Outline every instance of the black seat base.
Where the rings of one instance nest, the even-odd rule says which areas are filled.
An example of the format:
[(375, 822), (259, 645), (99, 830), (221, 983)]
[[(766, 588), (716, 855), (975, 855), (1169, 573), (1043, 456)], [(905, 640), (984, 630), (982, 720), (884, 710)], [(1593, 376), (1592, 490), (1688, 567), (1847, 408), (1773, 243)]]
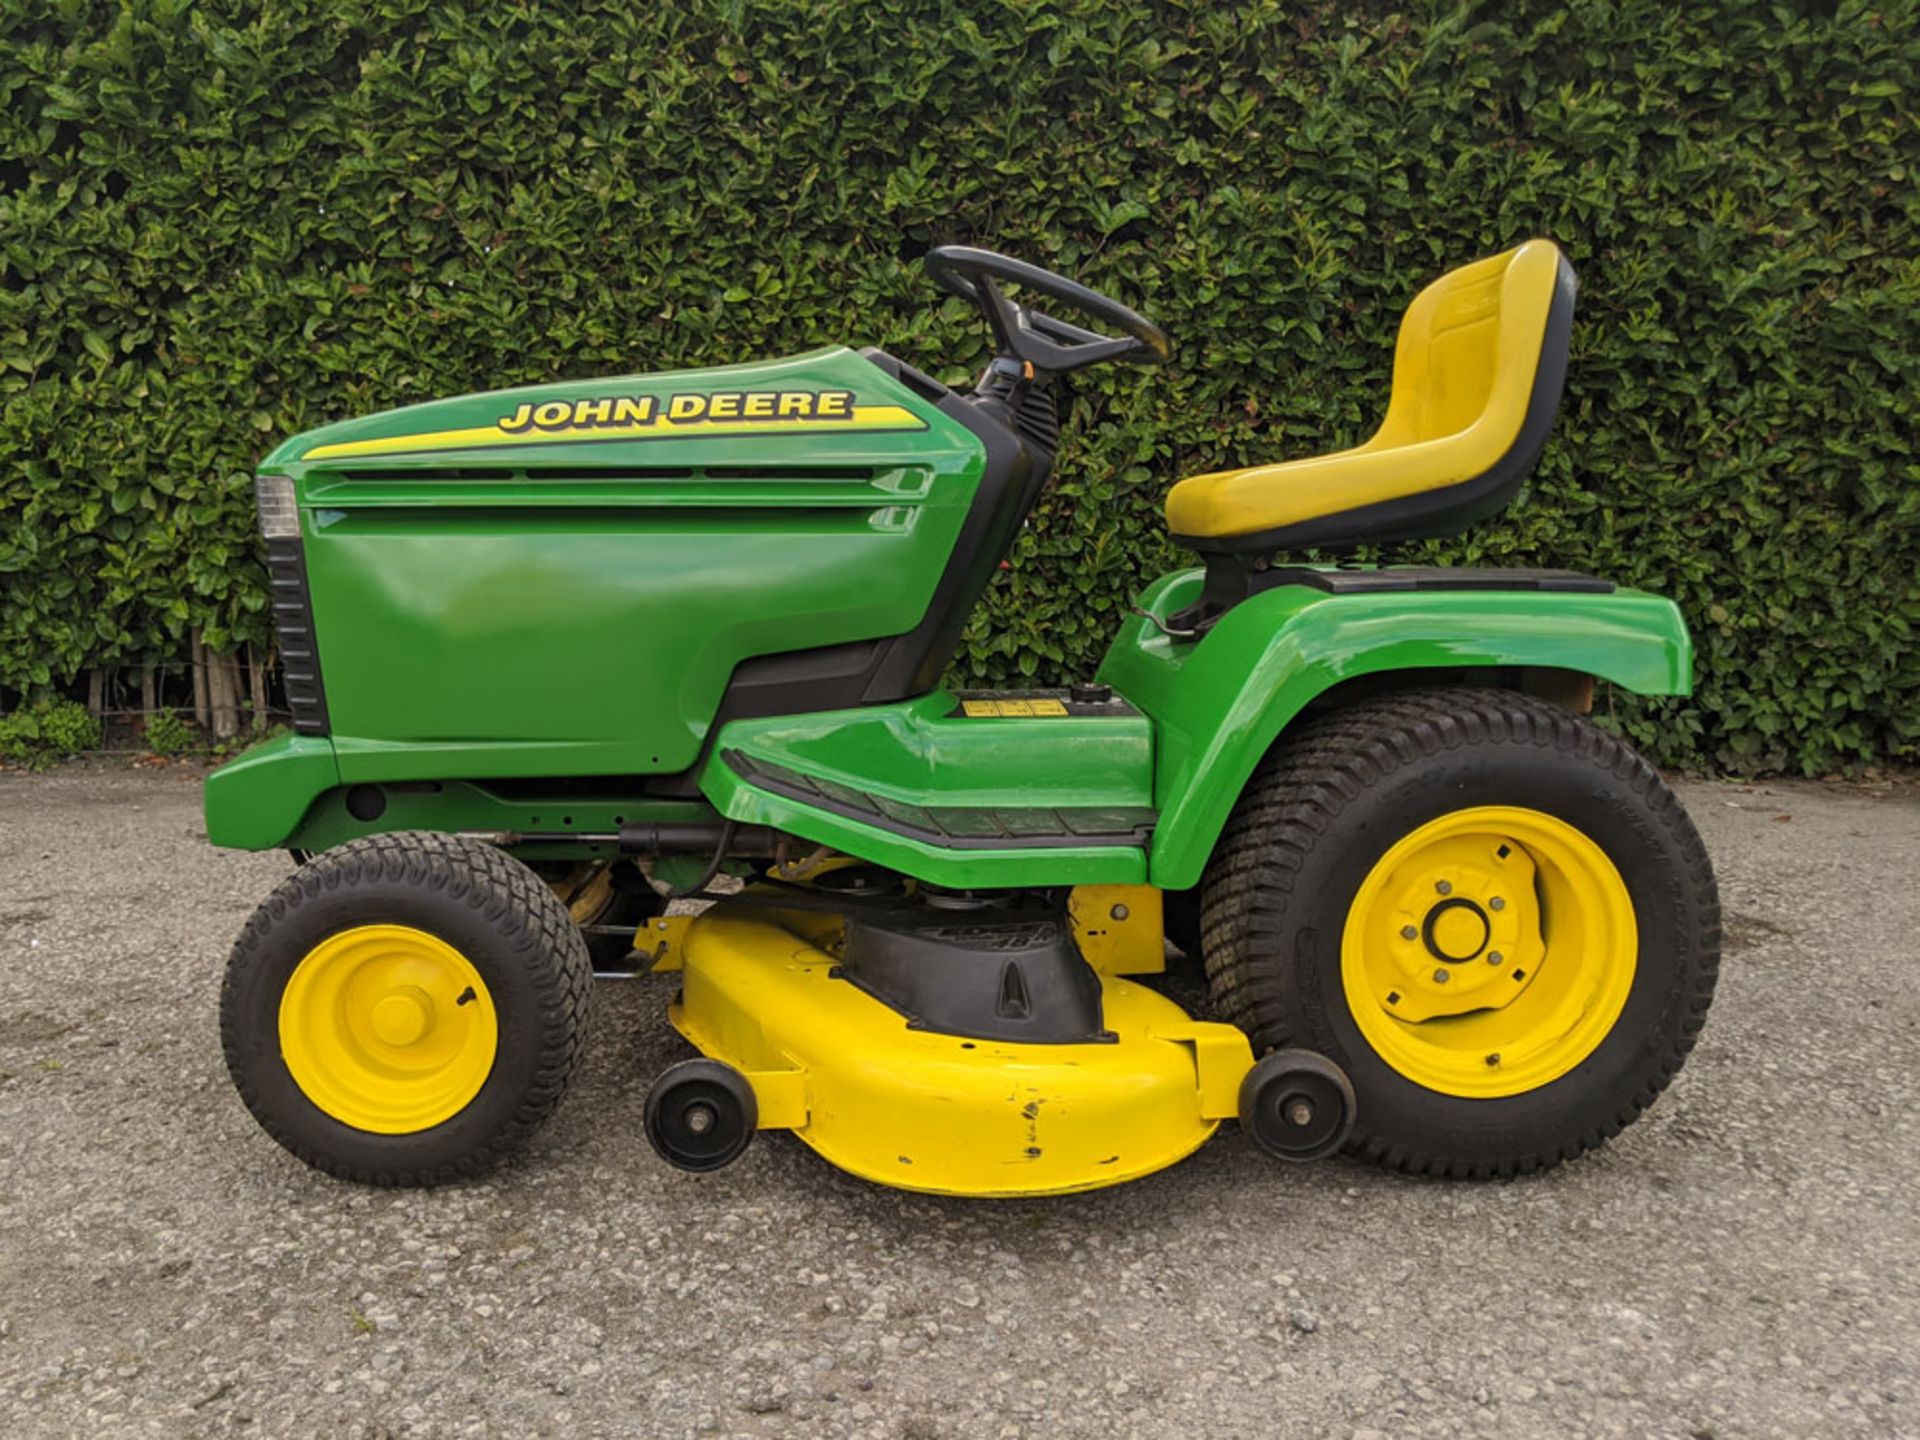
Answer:
[(1283, 566), (1256, 573), (1252, 578), (1251, 594), (1288, 584), (1307, 585), (1333, 594), (1347, 594), (1436, 590), (1520, 590), (1571, 593), (1610, 593), (1616, 588), (1613, 582), (1568, 570), (1483, 567), (1398, 566), (1337, 568), (1302, 566)]
[(1205, 583), (1199, 600), (1170, 617), (1167, 628), (1176, 635), (1202, 635), (1235, 606), (1254, 595), (1282, 586), (1301, 585), (1338, 595), (1424, 591), (1521, 591), (1608, 594), (1616, 588), (1613, 582), (1564, 569), (1410, 566), (1278, 566), (1258, 569), (1249, 556), (1209, 555)]

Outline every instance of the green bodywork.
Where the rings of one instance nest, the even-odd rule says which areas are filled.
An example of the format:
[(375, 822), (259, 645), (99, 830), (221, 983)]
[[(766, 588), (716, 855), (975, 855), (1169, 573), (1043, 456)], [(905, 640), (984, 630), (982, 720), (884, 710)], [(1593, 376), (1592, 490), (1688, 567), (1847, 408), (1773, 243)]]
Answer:
[[(1142, 713), (1136, 720), (934, 720), (952, 708), (945, 694), (906, 707), (729, 725), (703, 775), (703, 789), (729, 817), (768, 823), (938, 883), (964, 885), (1148, 882), (1170, 890), (1196, 884), (1243, 785), (1287, 724), (1338, 683), (1375, 675), (1565, 669), (1645, 694), (1685, 694), (1690, 689), (1691, 643), (1675, 605), (1637, 590), (1594, 594), (1517, 591), (1439, 591), (1336, 595), (1305, 586), (1280, 586), (1239, 604), (1200, 642), (1171, 637), (1144, 615), (1126, 623), (1097, 674)], [(721, 757), (730, 747), (779, 760), (794, 769), (910, 803), (1012, 807), (1150, 804), (1159, 813), (1148, 850), (944, 851), (760, 790), (734, 776)], [(1199, 595), (1203, 571), (1165, 576), (1142, 597), (1141, 608), (1164, 623)]]
[[(728, 679), (740, 661), (908, 631), (925, 615), (987, 468), (979, 437), (854, 351), (835, 349), (763, 365), (544, 386), (437, 402), (317, 430), (281, 445), (260, 470), (292, 481), (331, 732), (270, 740), (210, 776), (204, 795), (209, 839), (232, 848), (321, 850), (364, 834), (412, 828), (513, 834), (522, 856), (612, 855), (611, 844), (569, 841), (645, 821), (760, 823), (941, 885), (975, 887), (1149, 882), (1170, 889), (1194, 885), (1252, 769), (1294, 718), (1340, 683), (1391, 674), (1570, 671), (1651, 695), (1688, 692), (1692, 648), (1675, 606), (1648, 594), (1443, 589), (1343, 594), (1286, 584), (1244, 599), (1199, 640), (1166, 634), (1166, 622), (1200, 595), (1202, 571), (1172, 573), (1148, 589), (1098, 671), (1123, 703), (1046, 717), (968, 716), (945, 690), (888, 705), (730, 721), (708, 742)], [(968, 833), (1000, 835), (1041, 814), (1068, 818), (1055, 840), (947, 845), (913, 822), (935, 812)], [(885, 817), (769, 788), (768, 774), (801, 777), (822, 796), (853, 795)], [(697, 766), (698, 794), (649, 795), (646, 781)], [(352, 798), (377, 785), (378, 818), (356, 819)], [(1119, 817), (1102, 843), (1085, 843), (1088, 819)]]
[(204, 783), (203, 802), (208, 838), (215, 845), (248, 850), (278, 848), (327, 848), (309, 844), (305, 820), (324, 795), (341, 792), (338, 765), (330, 738), (289, 734), (261, 742), (219, 768)]
[[(761, 365), (543, 386), (434, 402), (310, 432), (279, 447), (259, 468), (294, 480), (335, 752), (342, 782), (674, 773), (693, 765), (734, 665), (750, 657), (897, 633), (924, 613), (983, 472), (982, 446), (973, 434), (860, 356), (843, 348)], [(632, 397), (664, 410), (673, 397), (744, 393), (850, 394), (856, 407), (901, 411), (890, 428), (814, 427), (740, 435), (702, 430), (544, 442), (488, 432), (527, 408)], [(411, 444), (431, 448), (355, 451), (349, 447)]]
[[(915, 701), (848, 711), (730, 723), (700, 775), (711, 806), (622, 795), (502, 799), (475, 785), (447, 783), (434, 792), (389, 786), (389, 808), (376, 824), (352, 820), (325, 740), (288, 736), (259, 747), (208, 779), (209, 838), (243, 848), (322, 849), (360, 834), (403, 828), (607, 833), (624, 820), (696, 819), (713, 813), (772, 826), (938, 884), (964, 886), (1149, 882), (1172, 890), (1195, 884), (1246, 778), (1289, 721), (1334, 685), (1374, 674), (1525, 668), (1570, 670), (1651, 695), (1688, 693), (1692, 647), (1672, 602), (1631, 590), (1602, 595), (1448, 591), (1336, 596), (1288, 585), (1244, 601), (1199, 643), (1170, 638), (1143, 617), (1122, 628), (1098, 674), (1141, 713), (1108, 718), (968, 719), (944, 691)], [(757, 788), (726, 766), (734, 750), (905, 805), (993, 808), (1149, 806), (1159, 814), (1149, 847), (951, 850)], [(1143, 597), (1143, 608), (1164, 620), (1198, 595), (1201, 573), (1166, 576)]]
[[(1544, 669), (1578, 672), (1641, 694), (1687, 694), (1691, 687), (1692, 646), (1675, 604), (1636, 590), (1597, 594), (1525, 591), (1443, 590), (1337, 595), (1304, 586), (1279, 586), (1236, 605), (1199, 644), (1172, 639), (1142, 615), (1129, 620), (1107, 653), (1098, 675), (1153, 718), (1157, 735), (1154, 795), (1160, 818), (1154, 833), (1150, 880), (1165, 889), (1194, 885), (1247, 777), (1288, 723), (1335, 684), (1370, 676), (1484, 670)], [(1190, 571), (1161, 578), (1142, 598), (1140, 608), (1164, 621), (1199, 597), (1202, 573)]]
[[(209, 837), (217, 844), (242, 849), (290, 848), (317, 852), (368, 834), (410, 829), (602, 836), (617, 832), (623, 823), (700, 821), (713, 818), (713, 808), (699, 799), (676, 800), (640, 795), (637, 790), (584, 794), (526, 788), (509, 795), (462, 780), (401, 782), (383, 786), (384, 811), (376, 824), (356, 819), (347, 808), (348, 787), (342, 783), (328, 738), (283, 735), (255, 746), (211, 775), (205, 784)], [(556, 841), (515, 847), (524, 858), (561, 857), (579, 854), (609, 856), (616, 852), (611, 844), (581, 845)]]
[(1146, 853), (1139, 847), (1060, 844), (1036, 849), (953, 850), (768, 791), (741, 779), (729, 761), (735, 753), (804, 774), (823, 788), (862, 792), (905, 820), (916, 812), (1068, 810), (1080, 814), (1150, 811), (1153, 803), (1153, 729), (1140, 713), (1046, 718), (968, 718), (952, 695), (940, 690), (919, 700), (858, 710), (734, 722), (726, 727), (701, 776), (702, 789), (728, 818), (773, 826), (939, 884), (982, 887), (1033, 884), (1140, 883), (1146, 879)]

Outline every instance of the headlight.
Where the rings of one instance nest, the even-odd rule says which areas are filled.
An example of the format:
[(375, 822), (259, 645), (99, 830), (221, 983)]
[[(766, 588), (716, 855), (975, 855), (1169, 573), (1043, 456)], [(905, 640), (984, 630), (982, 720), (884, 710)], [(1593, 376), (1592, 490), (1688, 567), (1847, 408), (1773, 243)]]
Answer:
[(256, 509), (261, 533), (267, 540), (298, 539), (300, 532), (299, 519), (293, 482), (288, 476), (262, 475), (255, 478)]

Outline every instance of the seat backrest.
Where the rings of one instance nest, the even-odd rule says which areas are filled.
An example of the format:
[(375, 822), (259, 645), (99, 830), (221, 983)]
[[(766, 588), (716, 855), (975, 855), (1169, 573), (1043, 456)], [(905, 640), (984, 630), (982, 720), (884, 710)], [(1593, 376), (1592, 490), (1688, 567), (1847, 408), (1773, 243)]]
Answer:
[[(1572, 274), (1556, 245), (1547, 240), (1531, 240), (1513, 249), (1447, 273), (1422, 290), (1404, 315), (1398, 334), (1389, 411), (1367, 449), (1382, 449), (1444, 439), (1474, 428), (1474, 448), (1485, 455), (1489, 467), (1520, 440), (1542, 367), (1564, 372), (1567, 335), (1547, 336), (1555, 296), (1563, 281), (1571, 288)], [(1541, 422), (1551, 422), (1551, 402)], [(1571, 304), (1563, 307), (1570, 322)]]
[(1187, 477), (1169, 493), (1167, 515), (1172, 536), (1204, 554), (1255, 554), (1391, 543), (1449, 533), (1498, 510), (1513, 497), (1539, 457), (1555, 419), (1566, 373), (1576, 289), (1572, 268), (1551, 240), (1534, 240), (1446, 274), (1419, 292), (1401, 320), (1387, 413), (1375, 435), (1349, 451)]

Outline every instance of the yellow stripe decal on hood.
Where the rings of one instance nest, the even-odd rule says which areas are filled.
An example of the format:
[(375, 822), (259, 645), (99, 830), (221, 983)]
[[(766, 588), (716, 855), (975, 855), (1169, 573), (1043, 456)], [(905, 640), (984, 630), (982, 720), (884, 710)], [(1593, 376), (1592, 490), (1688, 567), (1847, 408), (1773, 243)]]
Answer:
[(926, 422), (904, 407), (890, 404), (856, 405), (851, 391), (785, 390), (699, 393), (667, 396), (616, 396), (520, 403), (492, 425), (324, 444), (299, 457), (306, 461), (359, 456), (388, 455), (540, 444), (809, 433), (927, 429)]

